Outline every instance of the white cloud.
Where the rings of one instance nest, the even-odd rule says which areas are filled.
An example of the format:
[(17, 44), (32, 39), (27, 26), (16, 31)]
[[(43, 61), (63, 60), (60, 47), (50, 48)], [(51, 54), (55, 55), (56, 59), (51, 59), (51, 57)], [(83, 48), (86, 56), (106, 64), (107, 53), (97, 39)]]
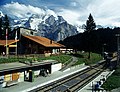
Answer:
[(75, 2), (71, 2), (71, 4), (70, 5), (74, 7), (75, 6), (77, 6), (77, 3)]
[(40, 9), (41, 8), (31, 6), (29, 5), (27, 6), (23, 4), (19, 4), (18, 2), (12, 2), (12, 3), (4, 5), (3, 8), (5, 12), (7, 12), (8, 15), (13, 16), (19, 17), (22, 18), (28, 17), (27, 13), (34, 13), (32, 14), (36, 13), (39, 14), (37, 13), (44, 14), (44, 10)]
[[(101, 25), (105, 25), (120, 26), (120, 0), (70, 0), (70, 5), (67, 5), (70, 7), (65, 6), (67, 7), (62, 8), (58, 6), (53, 6), (57, 13), (58, 14), (60, 15), (71, 24), (78, 24), (80, 25), (85, 24), (86, 21), (90, 13), (92, 13), (93, 16), (96, 23), (96, 24)], [(47, 14), (51, 14), (55, 16), (57, 16), (55, 12), (53, 10), (47, 9), (46, 11), (38, 7), (34, 7), (30, 5), (26, 5), (15, 2), (12, 2), (12, 3), (4, 5), (2, 8), (8, 15), (13, 16), (19, 16), (20, 18), (29, 17), (31, 12), (33, 14), (38, 14), (43, 15), (47, 13)], [(48, 6), (50, 5), (45, 5)]]
[[(65, 10), (67, 9), (62, 9), (62, 11), (60, 13), (66, 20), (67, 18), (70, 23), (71, 21), (71, 24), (78, 23), (85, 23), (90, 13), (92, 13), (93, 16), (96, 23), (97, 24), (102, 25), (106, 25), (119, 26), (120, 24), (120, 0), (73, 0), (72, 1), (73, 5), (73, 7), (75, 2), (78, 3), (74, 5), (77, 5), (77, 8), (69, 9)], [(74, 17), (76, 18), (73, 18)], [(74, 1), (74, 3), (73, 2)]]
[(13, 17), (13, 16), (21, 18), (27, 18), (31, 16), (33, 14), (45, 15), (46, 14), (54, 14), (52, 15), (56, 16), (54, 11), (50, 10), (51, 9), (46, 9), (46, 11), (41, 8), (32, 6), (31, 5), (27, 5), (21, 4), (17, 2), (12, 2), (12, 3), (4, 5), (2, 8), (9, 16)]
[(116, 21), (118, 25), (119, 23), (120, 25), (120, 21), (117, 20), (120, 19), (120, 9), (119, 11), (120, 5), (119, 6), (120, 1), (118, 0), (105, 0), (101, 2), (96, 2), (95, 6), (94, 4), (94, 9), (92, 6), (92, 11), (95, 16), (97, 24), (98, 23), (104, 25), (108, 25), (117, 26), (115, 25), (114, 24), (114, 23), (117, 24), (115, 23)]
[(46, 12), (46, 14), (49, 14), (55, 16), (53, 17), (57, 17), (57, 15), (53, 10), (47, 9)]
[(78, 24), (79, 21), (80, 23), (79, 18), (80, 17), (79, 13), (78, 13), (75, 11), (73, 11), (65, 9), (61, 9), (61, 11), (57, 14), (63, 16), (64, 19), (71, 24)]

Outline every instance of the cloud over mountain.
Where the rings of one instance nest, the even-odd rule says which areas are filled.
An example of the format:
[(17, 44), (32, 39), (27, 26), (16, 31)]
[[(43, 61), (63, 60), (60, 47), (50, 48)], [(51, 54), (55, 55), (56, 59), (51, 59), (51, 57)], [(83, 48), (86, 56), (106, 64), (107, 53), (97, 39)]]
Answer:
[[(75, 16), (76, 17), (75, 19), (77, 22), (78, 23), (85, 23), (89, 14), (92, 13), (93, 17), (94, 17), (95, 21), (97, 24), (105, 26), (105, 25), (108, 26), (120, 26), (120, 4), (119, 6), (120, 0), (71, 0), (71, 5), (70, 3), (71, 8), (70, 9), (66, 7), (66, 9), (62, 9), (61, 13), (60, 13), (66, 20), (66, 16), (72, 16), (71, 17), (71, 18), (72, 19), (74, 20), (70, 20), (71, 21), (75, 20), (72, 18), (73, 16), (74, 18), (74, 15), (78, 15), (79, 16)], [(72, 15), (69, 14), (71, 14), (72, 12)], [(69, 10), (69, 13), (68, 12)], [(70, 19), (69, 17), (68, 18)]]
[[(0, 10), (1, 10), (12, 16), (14, 15), (14, 17), (17, 16), (19, 16), (21, 19), (24, 15), (24, 17), (28, 17), (31, 12), (36, 13), (45, 13), (43, 9), (39, 7), (43, 7), (49, 10), (47, 12), (53, 13), (54, 15), (54, 11), (61, 16), (71, 24), (80, 25), (85, 23), (88, 17), (89, 13), (92, 13), (93, 16), (97, 25), (108, 26), (120, 26), (120, 0), (18, 0), (2, 0), (0, 3), (2, 5)], [(10, 3), (11, 1), (15, 1), (11, 3)]]
[(2, 6), (2, 10), (3, 8), (4, 12), (7, 12), (7, 14), (10, 18), (11, 26), (12, 28), (17, 27), (23, 27), (35, 30), (37, 31), (37, 34), (35, 35), (46, 37), (53, 40), (57, 41), (65, 39), (67, 37), (74, 35), (78, 33), (77, 28), (75, 26), (71, 25), (65, 20), (64, 19), (62, 16), (58, 16), (58, 14), (56, 14), (53, 10), (46, 8), (42, 8), (29, 5), (21, 4), (17, 2), (11, 2), (13, 3), (6, 4)]
[(21, 18), (28, 18), (33, 14), (38, 14), (43, 15), (48, 14), (52, 15), (51, 14), (55, 16), (57, 16), (55, 12), (49, 9), (44, 10), (44, 9), (37, 7), (36, 7), (29, 5), (21, 4), (17, 2), (12, 2), (8, 4), (2, 6), (2, 11), (6, 13), (11, 17), (12, 17), (16, 18), (14, 17)]

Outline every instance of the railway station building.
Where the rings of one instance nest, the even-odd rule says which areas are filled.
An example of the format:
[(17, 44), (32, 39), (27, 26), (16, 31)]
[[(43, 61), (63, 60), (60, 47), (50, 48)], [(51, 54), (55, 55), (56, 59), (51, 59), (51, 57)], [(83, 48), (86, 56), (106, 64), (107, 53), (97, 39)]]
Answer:
[(34, 79), (38, 77), (47, 77), (48, 73), (49, 75), (56, 71), (60, 70), (62, 66), (62, 64), (54, 60), (43, 60), (45, 61), (35, 63), (35, 62), (31, 64), (27, 64), (18, 62), (12, 63), (0, 64), (0, 88), (7, 87), (17, 84), (20, 84), (18, 83), (26, 81), (29, 82), (34, 82)]
[(43, 54), (47, 55), (54, 54), (59, 54), (60, 52), (60, 48), (65, 48), (65, 46), (54, 41), (44, 37), (36, 36), (36, 31), (30, 29), (26, 29), (26, 28), (21, 27), (19, 28), (18, 28), (12, 32), (11, 36), (14, 37), (11, 39), (14, 39), (17, 35), (17, 40), (7, 40), (7, 43), (6, 40), (0, 40), (0, 50), (1, 48), (0, 53), (2, 54), (4, 52), (7, 54), (18, 54), (16, 55), (21, 54)]

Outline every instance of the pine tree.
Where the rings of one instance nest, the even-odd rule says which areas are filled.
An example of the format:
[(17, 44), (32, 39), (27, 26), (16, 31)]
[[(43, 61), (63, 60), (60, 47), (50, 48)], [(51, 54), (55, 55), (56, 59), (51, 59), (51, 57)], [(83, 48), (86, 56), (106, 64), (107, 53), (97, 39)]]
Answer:
[(8, 36), (11, 30), (10, 27), (9, 20), (7, 15), (5, 15), (5, 17), (3, 19), (3, 23), (2, 30), (3, 28), (2, 33), (2, 39), (5, 39), (6, 35), (6, 30), (8, 30), (8, 34), (7, 32)]
[(86, 31), (90, 32), (94, 30), (95, 30), (96, 26), (96, 25), (92, 16), (91, 13), (90, 14), (87, 21), (86, 22), (86, 28), (85, 26)]
[(0, 19), (0, 40), (2, 36), (2, 16)]
[(89, 51), (88, 59), (90, 59), (90, 56), (91, 46), (93, 42), (91, 41), (92, 37), (92, 36), (91, 32), (95, 30), (96, 26), (96, 25), (92, 16), (91, 13), (90, 14), (87, 21), (86, 22), (85, 30), (88, 32), (88, 41), (87, 39), (88, 47), (88, 53)]

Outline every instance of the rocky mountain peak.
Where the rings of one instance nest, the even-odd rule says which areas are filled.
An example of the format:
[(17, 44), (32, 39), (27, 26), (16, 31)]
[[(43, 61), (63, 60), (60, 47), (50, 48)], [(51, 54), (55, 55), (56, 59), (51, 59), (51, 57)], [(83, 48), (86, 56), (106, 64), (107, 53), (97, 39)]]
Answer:
[(48, 17), (45, 21), (46, 24), (53, 25), (55, 22), (56, 21), (54, 16), (52, 15)]
[[(65, 20), (64, 19), (62, 16), (56, 16), (48, 14), (28, 14), (31, 15), (29, 18), (21, 19), (16, 20), (12, 19), (10, 21), (13, 28), (16, 27), (25, 27), (30, 29), (37, 30), (37, 36), (41, 36), (46, 37), (55, 41), (59, 41), (64, 39), (70, 36), (74, 35), (78, 33), (77, 28), (75, 26), (71, 25)], [(3, 15), (2, 12), (1, 15)]]
[(62, 16), (58, 16), (58, 20), (61, 24), (61, 22), (65, 22), (65, 21)]

